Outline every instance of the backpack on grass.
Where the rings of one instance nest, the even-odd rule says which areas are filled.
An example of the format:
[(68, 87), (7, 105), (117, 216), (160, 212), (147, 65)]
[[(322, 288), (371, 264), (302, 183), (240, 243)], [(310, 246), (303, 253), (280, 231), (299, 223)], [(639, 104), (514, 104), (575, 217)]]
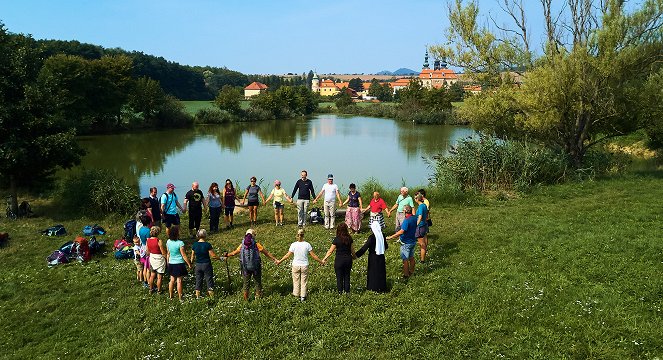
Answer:
[(51, 236), (63, 236), (67, 234), (67, 232), (64, 226), (60, 224), (58, 224), (41, 231), (42, 235)]
[(74, 241), (72, 248), (72, 255), (77, 259), (82, 262), (86, 262), (90, 260), (91, 256), (88, 239), (81, 237), (77, 237)]
[(88, 225), (83, 228), (83, 232), (84, 236), (104, 235), (107, 232), (102, 228), (96, 224), (92, 226)]
[(324, 216), (319, 208), (316, 207), (311, 209), (310, 214), (310, 219), (311, 223), (324, 224)]
[(69, 261), (67, 255), (63, 252), (59, 250), (55, 250), (53, 253), (46, 258), (47, 263), (49, 267), (59, 265), (57, 264), (62, 264), (70, 262)]
[(261, 261), (258, 248), (254, 238), (251, 234), (246, 234), (243, 242), (240, 248), (240, 263), (243, 270), (249, 272), (257, 271), (261, 265)]

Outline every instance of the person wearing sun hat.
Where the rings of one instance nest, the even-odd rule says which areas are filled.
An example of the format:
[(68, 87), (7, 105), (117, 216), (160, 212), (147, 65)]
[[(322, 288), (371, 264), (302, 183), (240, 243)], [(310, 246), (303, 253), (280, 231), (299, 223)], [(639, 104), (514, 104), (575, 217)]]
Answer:
[(175, 188), (174, 184), (170, 183), (166, 185), (166, 192), (162, 195), (160, 199), (161, 207), (161, 212), (163, 221), (168, 231), (172, 225), (179, 225), (180, 221), (178, 209), (184, 213), (184, 207), (180, 204), (177, 196), (174, 192)]
[(288, 196), (286, 192), (281, 186), (281, 182), (278, 179), (274, 181), (274, 186), (265, 202), (267, 202), (273, 199), (274, 214), (275, 222), (276, 226), (283, 226), (283, 212), (285, 200), (292, 201), (292, 199)]

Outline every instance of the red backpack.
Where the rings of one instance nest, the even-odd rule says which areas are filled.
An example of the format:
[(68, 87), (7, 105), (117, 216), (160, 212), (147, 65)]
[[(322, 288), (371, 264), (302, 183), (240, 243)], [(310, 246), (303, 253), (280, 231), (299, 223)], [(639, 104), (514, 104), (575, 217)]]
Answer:
[(85, 262), (90, 260), (91, 256), (88, 239), (79, 236), (74, 240), (74, 244), (72, 248), (72, 254), (77, 254), (78, 259)]

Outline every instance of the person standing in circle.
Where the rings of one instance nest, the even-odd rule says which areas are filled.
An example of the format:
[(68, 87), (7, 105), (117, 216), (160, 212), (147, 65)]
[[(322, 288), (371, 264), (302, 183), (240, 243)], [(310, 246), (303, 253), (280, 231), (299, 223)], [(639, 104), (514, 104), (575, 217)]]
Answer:
[(183, 212), (185, 211), (181, 204), (179, 203), (178, 198), (174, 191), (175, 187), (172, 183), (168, 183), (166, 187), (166, 191), (160, 198), (162, 218), (167, 230), (167, 234), (168, 234), (172, 225), (180, 225), (180, 219), (178, 209)]
[(313, 201), (314, 204), (324, 193), (324, 212), (325, 216), (324, 221), (324, 225), (325, 229), (332, 229), (336, 226), (334, 226), (336, 207), (336, 203), (335, 199), (339, 199), (337, 200), (340, 207), (342, 203), (340, 196), (340, 193), (337, 185), (333, 183), (333, 175), (329, 173), (328, 178), (328, 182), (323, 186), (321, 190)]
[(378, 222), (383, 230), (386, 226), (384, 220), (383, 210), (388, 210), (387, 206), (384, 200), (380, 196), (379, 192), (375, 191), (372, 198), (369, 202), (369, 205), (364, 209), (362, 211), (370, 210), (369, 225), (370, 228), (373, 222)]
[(280, 180), (275, 180), (274, 184), (274, 188), (271, 192), (269, 196), (265, 201), (265, 203), (273, 199), (273, 203), (275, 220), (276, 226), (283, 226), (283, 212), (285, 200), (292, 202), (292, 200), (287, 194), (285, 190), (281, 188), (281, 184)]
[(320, 258), (313, 252), (312, 246), (308, 242), (304, 241), (304, 229), (299, 229), (297, 233), (297, 240), (291, 244), (288, 251), (277, 263), (277, 265), (289, 258), (292, 254), (294, 257), (292, 263), (293, 296), (300, 298), (300, 301), (305, 301), (307, 295), (309, 255), (322, 265), (324, 264)]
[(169, 239), (166, 244), (167, 252), (168, 272), (170, 273), (169, 292), (169, 296), (172, 301), (174, 294), (175, 284), (180, 301), (183, 297), (183, 278), (188, 274), (186, 265), (191, 269), (191, 264), (188, 259), (184, 249), (184, 245), (183, 241), (179, 239), (179, 226), (172, 226), (168, 235)]
[(292, 192), (291, 199), (291, 204), (293, 201), (296, 193), (298, 193), (297, 203), (298, 215), (298, 225), (301, 229), (301, 227), (305, 226), (308, 207), (311, 197), (315, 198), (315, 192), (311, 180), (307, 178), (307, 171), (302, 169), (301, 173), (301, 177), (296, 183)]
[(236, 195), (235, 189), (231, 180), (230, 179), (226, 179), (223, 191), (224, 221), (225, 219), (226, 229), (230, 229), (234, 227), (233, 222), (234, 211), (235, 205), (235, 201), (240, 199)]
[(184, 208), (186, 209), (188, 203), (189, 217), (189, 232), (191, 239), (195, 239), (196, 234), (198, 229), (200, 229), (200, 225), (202, 218), (202, 214), (204, 206), (204, 195), (199, 188), (199, 182), (193, 182), (191, 190), (186, 193), (184, 203)]
[(404, 207), (407, 205), (410, 209), (410, 215), (412, 215), (412, 210), (414, 207), (413, 199), (408, 194), (409, 189), (406, 187), (402, 187), (400, 190), (400, 194), (397, 199), (395, 204), (388, 211), (388, 218), (391, 214), (396, 208), (397, 211), (395, 219), (395, 231), (400, 231), (401, 225), (405, 218), (406, 212), (405, 214)]
[(406, 279), (413, 275), (415, 268), (415, 258), (414, 260), (415, 247), (417, 243), (416, 236), (417, 219), (412, 215), (412, 209), (410, 205), (404, 205), (403, 209), (405, 218), (398, 231), (387, 238), (388, 241), (400, 235), (401, 247), (400, 255), (403, 262), (403, 278)]
[(209, 209), (210, 229), (210, 233), (215, 233), (219, 231), (219, 223), (221, 211), (222, 201), (222, 197), (217, 183), (214, 182), (209, 186), (206, 202)]
[(386, 262), (384, 253), (388, 246), (383, 235), (381, 226), (376, 220), (370, 224), (372, 233), (362, 247), (356, 252), (356, 256), (359, 258), (368, 250), (367, 277), (367, 290), (378, 292), (387, 292), (386, 279)]
[(337, 284), (337, 290), (339, 294), (350, 292), (350, 277), (353, 258), (356, 258), (355, 252), (353, 246), (353, 242), (348, 230), (348, 226), (344, 223), (340, 223), (336, 230), (336, 237), (334, 238), (330, 247), (322, 261), (326, 263), (327, 258), (329, 258), (333, 252), (336, 252), (334, 267)]
[(345, 221), (349, 228), (355, 233), (359, 232), (361, 225), (362, 215), (361, 210), (363, 206), (362, 201), (361, 195), (356, 189), (356, 185), (352, 182), (349, 187), (348, 197), (342, 205), (348, 204), (345, 217)]
[(243, 204), (248, 196), (248, 203), (249, 215), (250, 223), (252, 227), (257, 225), (257, 209), (260, 203), (259, 196), (265, 204), (265, 198), (261, 189), (256, 183), (257, 181), (256, 177), (250, 177), (250, 186), (247, 186), (246, 191), (242, 200)]

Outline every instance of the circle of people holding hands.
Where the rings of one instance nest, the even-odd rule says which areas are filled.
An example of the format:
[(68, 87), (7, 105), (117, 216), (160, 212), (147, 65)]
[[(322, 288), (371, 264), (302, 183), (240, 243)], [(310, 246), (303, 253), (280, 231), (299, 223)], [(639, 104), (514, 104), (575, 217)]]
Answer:
[[(228, 178), (222, 190), (216, 182), (212, 183), (206, 196), (199, 188), (199, 184), (195, 181), (180, 204), (173, 184), (168, 184), (164, 193), (158, 197), (156, 187), (151, 188), (149, 197), (142, 200), (141, 210), (137, 214), (136, 236), (133, 238), (137, 279), (151, 292), (161, 292), (163, 279), (167, 271), (169, 275), (168, 290), (171, 300), (176, 291), (181, 301), (183, 294), (183, 279), (191, 269), (195, 274), (195, 296), (200, 298), (204, 282), (210, 297), (214, 295), (214, 277), (211, 259), (225, 261), (229, 282), (230, 272), (226, 259), (238, 255), (243, 279), (243, 298), (248, 301), (251, 279), (255, 284), (255, 298), (262, 297), (262, 254), (278, 265), (292, 257), (293, 295), (304, 301), (307, 295), (309, 256), (323, 266), (334, 253), (334, 267), (338, 293), (348, 293), (350, 289), (350, 276), (353, 260), (368, 252), (367, 290), (387, 292), (385, 251), (388, 247), (387, 241), (399, 237), (401, 259), (403, 263), (403, 277), (407, 280), (415, 271), (415, 248), (418, 244), (420, 261), (425, 262), (428, 244), (427, 234), (431, 222), (429, 214), (430, 206), (423, 189), (417, 192), (414, 199), (408, 195), (408, 189), (403, 186), (393, 206), (389, 208), (378, 192), (374, 192), (368, 204), (364, 209), (362, 199), (354, 184), (350, 184), (346, 200), (342, 201), (339, 189), (330, 173), (320, 192), (316, 195), (311, 181), (303, 170), (290, 196), (283, 189), (279, 180), (274, 181), (274, 187), (266, 199), (254, 176), (241, 199)], [(264, 203), (273, 202), (275, 226), (283, 226), (283, 211), (286, 201), (297, 205), (298, 229), (295, 240), (280, 260), (273, 255), (258, 241), (255, 228), (260, 200)], [(209, 232), (219, 232), (220, 217), (223, 212), (226, 229), (234, 228), (234, 210), (237, 205), (248, 207), (250, 226), (240, 244), (231, 251), (218, 255), (207, 240), (208, 232), (201, 228), (203, 209), (209, 208)], [(335, 236), (323, 259), (319, 258), (305, 239), (305, 227), (309, 205), (323, 198), (324, 229), (335, 229)], [(356, 251), (352, 236), (360, 231), (362, 216), (368, 210), (371, 233), (366, 242)], [(188, 257), (182, 237), (179, 213), (188, 212), (189, 237), (195, 239)], [(395, 233), (386, 237), (382, 231), (386, 226), (383, 212), (389, 217), (395, 211)], [(336, 208), (346, 205), (345, 222), (335, 225)], [(167, 242), (159, 238), (162, 223), (166, 226)]]

